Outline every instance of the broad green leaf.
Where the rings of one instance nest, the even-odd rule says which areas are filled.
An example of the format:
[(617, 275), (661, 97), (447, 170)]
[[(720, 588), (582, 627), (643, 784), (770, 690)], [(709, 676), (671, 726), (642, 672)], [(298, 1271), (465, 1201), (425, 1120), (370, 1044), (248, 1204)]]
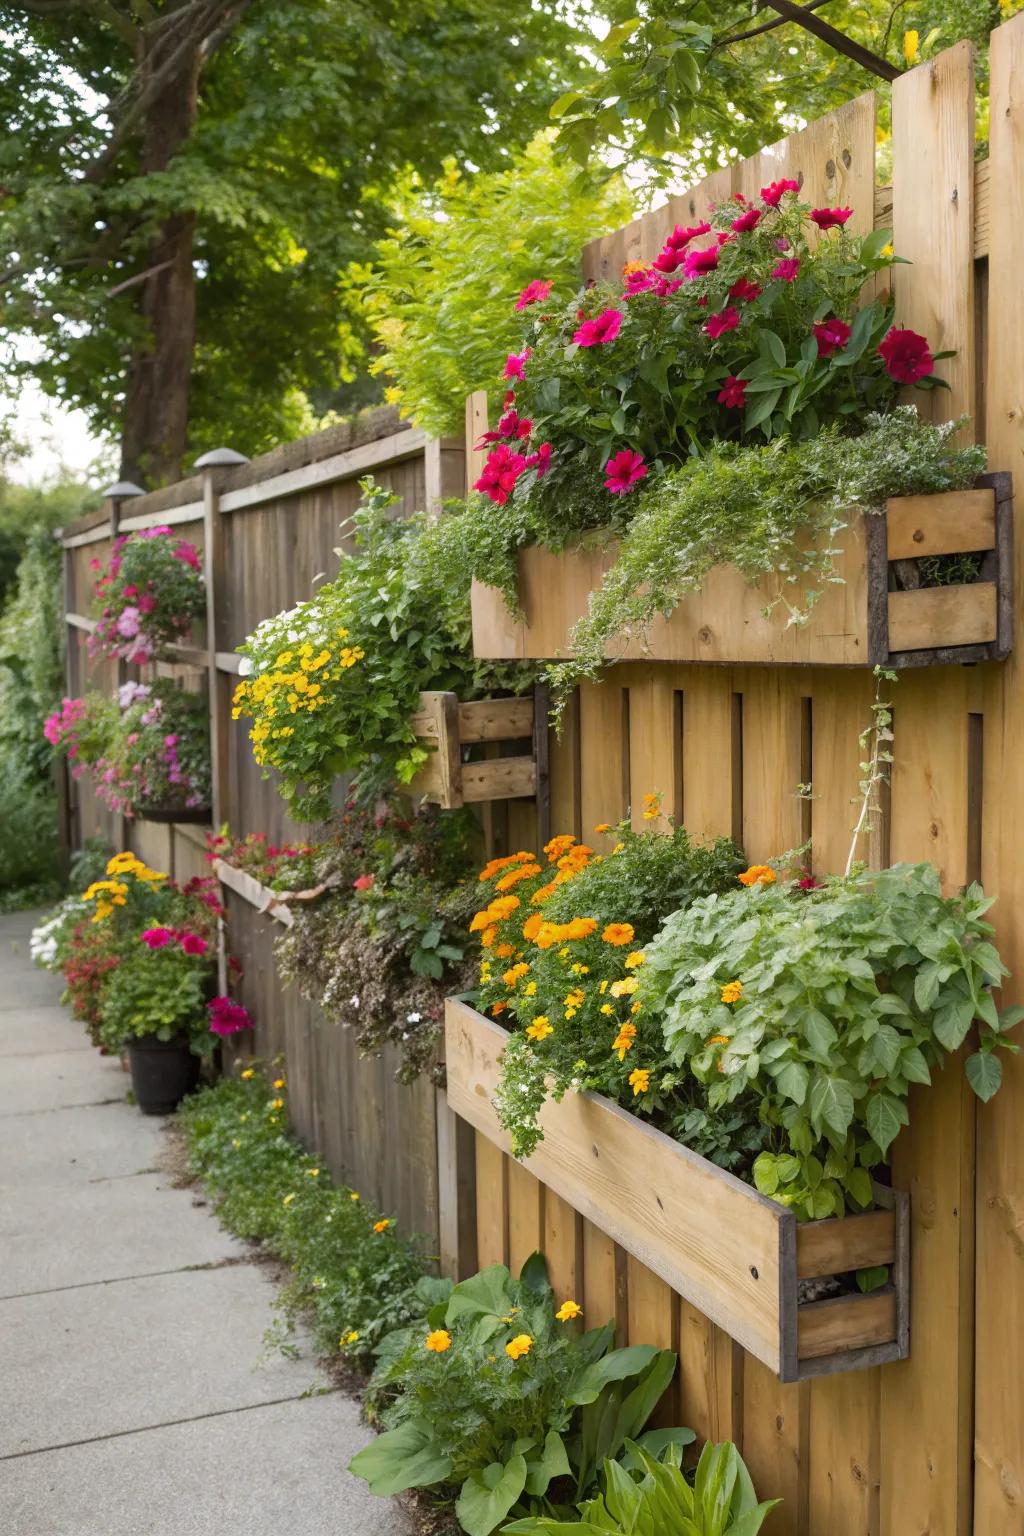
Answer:
[(514, 1303), (510, 1287), (511, 1279), (508, 1269), (503, 1265), (497, 1264), (489, 1267), (455, 1286), (449, 1300), (447, 1317), (450, 1325), (462, 1317), (475, 1317), (487, 1315), (500, 1317), (508, 1314)]
[(879, 1092), (869, 1097), (866, 1108), (865, 1119), (869, 1133), (883, 1154), (884, 1154), (902, 1126), (908, 1122), (908, 1113), (903, 1102), (884, 1092)]
[(436, 1449), (431, 1428), (422, 1422), (413, 1420), (381, 1435), (353, 1457), (349, 1464), (349, 1470), (366, 1481), (372, 1493), (381, 1497), (397, 1494), (415, 1487), (427, 1487), (447, 1480), (453, 1468), (450, 1460)]
[(560, 1435), (554, 1431), (550, 1431), (545, 1438), (543, 1449), (539, 1458), (528, 1461), (526, 1491), (533, 1496), (542, 1497), (546, 1492), (551, 1481), (557, 1477), (571, 1475), (571, 1468), (564, 1444)]
[(567, 1405), (582, 1405), (594, 1402), (608, 1384), (638, 1375), (647, 1368), (659, 1352), (652, 1346), (643, 1345), (614, 1350), (602, 1359), (585, 1368), (566, 1397)]
[(456, 1515), (467, 1536), (489, 1536), (501, 1523), (518, 1500), (526, 1485), (527, 1465), (523, 1455), (515, 1455), (505, 1464), (498, 1462), (492, 1463), (482, 1470), (471, 1473), (464, 1483), (456, 1505)]
[(826, 1126), (840, 1136), (845, 1136), (853, 1117), (854, 1109), (854, 1099), (849, 1084), (842, 1078), (819, 1070), (815, 1075), (810, 1092), (809, 1107), (812, 1120), (816, 1127)]
[(990, 1052), (976, 1052), (968, 1057), (965, 1064), (966, 1075), (973, 1090), (983, 1102), (988, 1102), (1002, 1085), (1002, 1063), (996, 1055)]

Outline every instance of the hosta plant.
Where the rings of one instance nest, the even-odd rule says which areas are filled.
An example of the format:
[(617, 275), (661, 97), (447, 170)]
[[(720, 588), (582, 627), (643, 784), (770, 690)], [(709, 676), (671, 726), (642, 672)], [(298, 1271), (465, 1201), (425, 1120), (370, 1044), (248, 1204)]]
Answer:
[(693, 1440), (689, 1430), (659, 1430), (644, 1438), (642, 1429), (674, 1374), (676, 1355), (647, 1346), (613, 1349), (614, 1323), (580, 1334), (574, 1325), (581, 1309), (569, 1298), (559, 1305), (550, 1288), (543, 1256), (533, 1255), (516, 1282), (503, 1265), (491, 1266), (441, 1296), (422, 1321), (385, 1342), (371, 1388), (385, 1403), (382, 1416), (387, 1429), (349, 1464), (381, 1496), (423, 1486), (451, 1499), (461, 1529), (469, 1536), (489, 1536), (513, 1516), (567, 1514), (594, 1486), (603, 1461), (618, 1459), (632, 1439), (655, 1455)]
[(704, 1445), (692, 1482), (673, 1461), (660, 1462), (638, 1447), (630, 1470), (614, 1462), (604, 1463), (603, 1492), (580, 1508), (580, 1521), (568, 1522), (541, 1517), (517, 1521), (502, 1528), (505, 1536), (573, 1536), (582, 1527), (611, 1536), (755, 1536), (780, 1500), (758, 1501), (750, 1476), (734, 1443), (713, 1444)]
[(90, 562), (98, 574), (94, 587), (96, 626), (88, 644), (91, 652), (142, 664), (170, 654), (169, 647), (187, 637), (195, 620), (205, 615), (205, 591), (200, 554), (193, 545), (165, 525), (118, 537), (105, 569), (98, 560)]

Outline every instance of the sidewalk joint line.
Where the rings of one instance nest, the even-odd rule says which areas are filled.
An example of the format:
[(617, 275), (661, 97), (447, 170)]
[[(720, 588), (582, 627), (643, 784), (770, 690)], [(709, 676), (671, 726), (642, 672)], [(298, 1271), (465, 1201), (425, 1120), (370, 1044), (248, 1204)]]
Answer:
[(254, 1257), (244, 1254), (226, 1256), (225, 1258), (180, 1266), (170, 1269), (75, 1283), (25, 1292), (0, 1295), (0, 1304), (9, 1301), (56, 1294), (81, 1289), (135, 1282), (147, 1279), (218, 1270), (256, 1262)]

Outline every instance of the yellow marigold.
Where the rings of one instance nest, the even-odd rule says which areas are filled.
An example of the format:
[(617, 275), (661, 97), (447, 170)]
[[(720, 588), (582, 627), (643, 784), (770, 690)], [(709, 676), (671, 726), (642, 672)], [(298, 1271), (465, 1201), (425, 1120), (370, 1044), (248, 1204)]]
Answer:
[(646, 957), (643, 951), (636, 951), (629, 954), (624, 962), (627, 969), (637, 969), (641, 967), (645, 964)]
[(281, 1110), (284, 1106), (284, 1100), (278, 1097), (271, 1101), (269, 1107), (273, 1111)]
[(352, 1202), (356, 1203), (360, 1201), (361, 1197), (358, 1192), (352, 1191), (349, 1197)]
[(505, 1347), (505, 1352), (514, 1362), (529, 1354), (533, 1341), (531, 1336), (527, 1334), (520, 1334), (511, 1340)]
[(531, 997), (535, 995), (537, 991), (537, 985), (536, 981), (531, 980), (526, 985), (524, 989), (524, 994)]
[(581, 844), (572, 848), (556, 860), (559, 870), (576, 872), (585, 867), (593, 853), (593, 849), (586, 845)]
[(581, 989), (577, 988), (570, 991), (564, 999), (564, 1006), (578, 1008), (585, 1002), (585, 992)]
[(556, 1312), (554, 1317), (561, 1322), (566, 1322), (574, 1320), (582, 1315), (583, 1309), (575, 1300), (566, 1299)]
[(602, 1015), (612, 1015), (615, 1011), (614, 1006), (609, 1003), (605, 1003), (600, 1006), (599, 1011)]
[(349, 1330), (340, 1338), (339, 1343), (340, 1347), (348, 1347), (358, 1341), (360, 1335), (357, 1330)]
[(254, 1075), (254, 1069), (248, 1068), (241, 1072), (241, 1078), (246, 1081), (251, 1080)]
[(624, 851), (625, 847), (625, 843), (620, 841), (612, 848), (612, 854), (618, 854)]
[(748, 888), (756, 884), (769, 885), (776, 882), (777, 877), (775, 871), (769, 866), (761, 864), (751, 866), (738, 876), (739, 882)]
[(607, 979), (600, 981), (598, 989), (600, 994), (604, 995), (608, 988), (609, 984)]
[(715, 1044), (722, 1044), (724, 1045), (729, 1043), (730, 1037), (722, 1034), (718, 1034), (709, 1038), (709, 1040), (705, 1043), (709, 1046)]
[(314, 1168), (305, 1170), (306, 1176), (314, 1178), (318, 1178), (320, 1176), (321, 1170), (318, 1166)]
[(630, 1023), (625, 1023), (621, 1027), (612, 1045), (612, 1049), (618, 1056), (619, 1062), (623, 1061), (626, 1053), (633, 1045), (637, 1031), (636, 1026)]
[(528, 1038), (537, 1041), (542, 1041), (553, 1033), (553, 1028), (547, 1016), (539, 1014), (527, 1028), (525, 1032)]
[(612, 982), (609, 990), (612, 996), (617, 997), (628, 996), (635, 992), (639, 985), (638, 980), (634, 975)]
[(638, 1001), (636, 1001), (631, 1005), (630, 1010), (631, 1014), (636, 1015), (642, 1010), (642, 1004)]
[(275, 1090), (283, 1090), (286, 1086), (285, 1078), (281, 1077), (274, 1080), (272, 1085)]
[(536, 905), (543, 905), (550, 897), (556, 889), (556, 883), (552, 881), (538, 888), (530, 897), (531, 904)]
[(491, 948), (494, 944), (497, 934), (497, 930), (496, 926), (492, 925), (484, 929), (480, 937), (480, 941), (483, 948)]
[(503, 973), (502, 979), (507, 988), (514, 988), (519, 980), (528, 973), (530, 966), (524, 962), (519, 962)]
[(490, 903), (487, 909), (488, 914), (492, 922), (503, 921), (521, 906), (519, 898), (513, 895), (504, 895), (497, 898)]
[(609, 923), (604, 929), (601, 935), (602, 941), (608, 944), (619, 947), (632, 943), (635, 935), (633, 925), (626, 923)]
[(522, 932), (525, 939), (530, 942), (535, 941), (543, 924), (543, 920), (539, 914), (532, 914), (526, 921), (523, 926)]
[(562, 925), (541, 921), (534, 937), (538, 948), (545, 950), (562, 941), (563, 935)]
[(629, 1084), (633, 1089), (634, 1096), (637, 1097), (647, 1092), (649, 1088), (650, 1078), (650, 1069), (636, 1068), (631, 1073), (628, 1080)]
[(384, 1233), (392, 1224), (391, 1219), (385, 1218), (375, 1223), (373, 1227), (373, 1231), (378, 1234)]
[(741, 998), (743, 990), (743, 983), (739, 980), (734, 980), (721, 987), (721, 1001), (726, 1004), (731, 1004), (737, 1002)]
[(644, 808), (642, 814), (644, 820), (654, 820), (661, 814), (661, 793), (648, 793), (643, 796)]
[(440, 1354), (445, 1352), (452, 1346), (452, 1339), (450, 1333), (444, 1329), (438, 1329), (429, 1333), (424, 1342), (424, 1346), (428, 1351)]
[(551, 863), (554, 863), (574, 845), (576, 841), (574, 835), (562, 834), (551, 839), (544, 846), (543, 851)]

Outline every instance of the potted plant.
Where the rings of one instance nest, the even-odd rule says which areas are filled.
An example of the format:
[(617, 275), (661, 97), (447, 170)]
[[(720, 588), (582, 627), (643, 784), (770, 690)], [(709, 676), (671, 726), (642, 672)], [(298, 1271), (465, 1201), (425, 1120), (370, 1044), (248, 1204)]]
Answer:
[(168, 526), (160, 526), (116, 538), (106, 570), (98, 559), (90, 563), (99, 574), (95, 583), (96, 625), (89, 642), (90, 653), (118, 658), (138, 666), (173, 653), (174, 645), (186, 639), (194, 622), (205, 615), (206, 600), (201, 558), (197, 549)]

